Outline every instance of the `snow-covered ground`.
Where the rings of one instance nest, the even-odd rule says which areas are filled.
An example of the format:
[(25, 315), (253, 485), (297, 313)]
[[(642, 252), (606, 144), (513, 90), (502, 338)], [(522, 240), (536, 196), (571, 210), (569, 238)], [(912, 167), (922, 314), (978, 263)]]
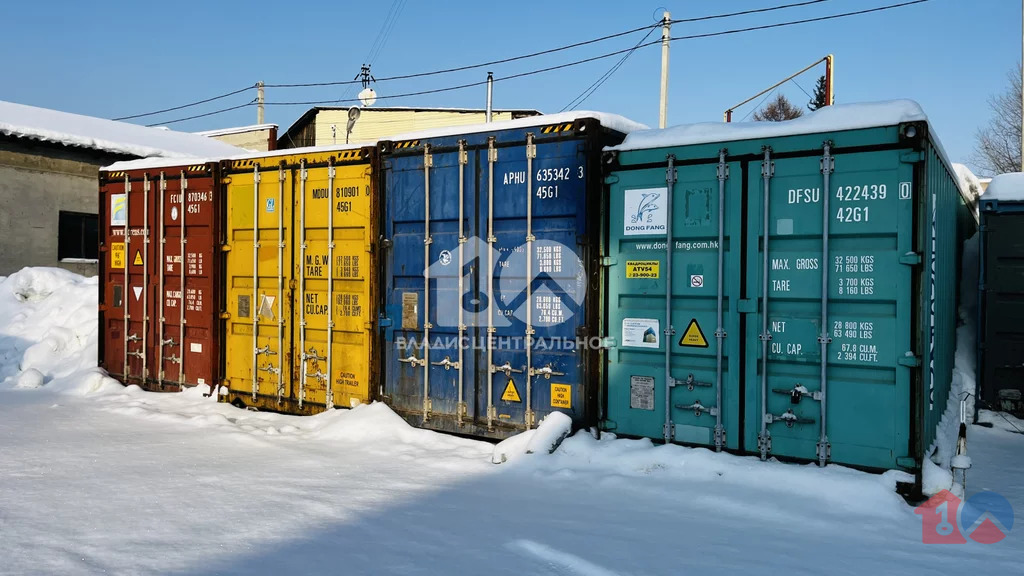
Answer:
[[(161, 395), (119, 386), (94, 369), (96, 322), (85, 311), (95, 306), (95, 281), (38, 268), (0, 280), (0, 574), (544, 574), (561, 575), (656, 574), (1020, 574), (1024, 529), (1019, 526), (1000, 544), (922, 545), (921, 519), (894, 491), (895, 475), (872, 475), (837, 467), (795, 466), (693, 449), (577, 433), (550, 455), (542, 448), (496, 465), (494, 445), (413, 429), (380, 403), (303, 418), (245, 411), (203, 397), (200, 390)], [(968, 494), (991, 489), (1006, 495), (1019, 514), (1024, 510), (1024, 436), (999, 414), (981, 414), (994, 427), (971, 426)], [(551, 439), (540, 432), (520, 445), (547, 446)]]

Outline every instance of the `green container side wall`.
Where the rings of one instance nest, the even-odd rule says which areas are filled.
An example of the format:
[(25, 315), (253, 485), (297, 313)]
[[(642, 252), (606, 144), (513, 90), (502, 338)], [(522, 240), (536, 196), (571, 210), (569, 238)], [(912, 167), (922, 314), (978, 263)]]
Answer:
[[(963, 218), (966, 207), (954, 178), (933, 143), (926, 144), (925, 185), (929, 198), (929, 222), (934, 209), (934, 226), (929, 226), (926, 233), (929, 238), (925, 260), (926, 274), (930, 274), (934, 281), (926, 294), (922, 305), (926, 311), (933, 303), (935, 312), (925, 317), (934, 317), (935, 323), (932, 339), (924, 357), (924, 377), (921, 404), (924, 416), (921, 420), (921, 450), (928, 450), (935, 440), (937, 427), (946, 408), (950, 392), (955, 359), (962, 244), (974, 232), (973, 219)], [(931, 332), (930, 327), (925, 325), (924, 330)]]
[[(919, 468), (924, 452), (934, 441), (936, 426), (945, 408), (949, 393), (956, 340), (956, 306), (958, 290), (942, 288), (959, 286), (960, 242), (973, 231), (951, 171), (927, 137), (917, 142), (901, 142), (901, 126), (890, 126), (870, 129), (782, 137), (778, 138), (625, 151), (618, 154), (616, 172), (626, 172), (639, 166), (664, 164), (667, 154), (673, 154), (680, 166), (690, 162), (711, 162), (723, 147), (728, 149), (730, 161), (742, 159), (747, 163), (748, 190), (759, 185), (760, 158), (763, 146), (770, 145), (775, 157), (803, 153), (816, 153), (825, 140), (831, 140), (836, 153), (859, 148), (886, 148), (901, 154), (915, 147), (925, 153), (915, 169), (915, 193), (918, 216), (916, 246), (921, 252), (923, 262), (916, 277), (922, 281), (909, 288), (909, 297), (916, 299), (918, 308), (904, 338), (913, 344), (915, 353), (922, 359), (922, 368), (910, 370), (912, 397), (908, 398), (912, 413), (904, 417), (917, 427), (899, 434), (903, 438), (911, 437), (905, 453), (916, 461), (912, 467), (904, 459), (899, 463), (907, 468)], [(924, 270), (932, 260), (931, 231), (932, 193), (935, 199), (935, 336), (932, 340), (929, 312), (933, 293)], [(751, 292), (749, 285), (742, 295), (756, 303), (760, 296), (758, 291)], [(743, 452), (756, 452), (758, 447), (747, 439), (742, 447)], [(608, 336), (616, 336), (617, 326), (606, 326)], [(744, 420), (758, 419), (759, 412), (751, 415), (748, 408)], [(748, 228), (753, 227), (755, 237), (760, 224), (750, 221)], [(747, 348), (758, 345), (745, 334)], [(615, 296), (610, 286), (607, 301), (610, 305)], [(748, 253), (747, 258), (758, 258), (756, 252)], [(727, 286), (725, 290), (741, 290), (736, 286)], [(609, 362), (614, 363), (614, 355), (610, 354)], [(871, 465), (848, 462), (852, 465)]]

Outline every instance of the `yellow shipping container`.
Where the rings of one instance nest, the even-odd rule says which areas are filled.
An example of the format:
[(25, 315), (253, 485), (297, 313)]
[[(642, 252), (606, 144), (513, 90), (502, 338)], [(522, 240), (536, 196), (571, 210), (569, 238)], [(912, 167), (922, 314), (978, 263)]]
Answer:
[(377, 297), (377, 256), (373, 246), (377, 236), (376, 148), (349, 146), (292, 150), (225, 161), (223, 169), (227, 208), (225, 343), (225, 383), (230, 403), (295, 414), (316, 413), (328, 407), (349, 407), (370, 401), (374, 383), (375, 305)]

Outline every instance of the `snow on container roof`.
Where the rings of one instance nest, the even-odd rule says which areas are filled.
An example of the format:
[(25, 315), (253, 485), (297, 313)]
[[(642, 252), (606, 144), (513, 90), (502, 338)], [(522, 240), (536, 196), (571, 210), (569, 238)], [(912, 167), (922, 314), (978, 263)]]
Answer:
[(244, 150), (209, 137), (188, 133), (140, 126), (134, 124), (0, 101), (0, 134), (71, 146), (140, 157), (164, 156), (191, 157), (238, 154)]
[(144, 158), (142, 159), (117, 162), (103, 168), (104, 171), (127, 171), (171, 167), (227, 160), (241, 160), (267, 158), (321, 152), (353, 150), (376, 145), (375, 143), (359, 143), (281, 149), (270, 151), (246, 151), (234, 154), (201, 158), (189, 157)]
[(915, 121), (926, 121), (927, 117), (918, 103), (911, 100), (896, 100), (896, 101), (828, 106), (796, 119), (782, 122), (706, 123), (675, 126), (660, 130), (648, 130), (630, 133), (621, 144), (607, 149), (623, 151), (759, 139), (889, 126)]
[(985, 200), (1018, 201), (1024, 201), (1024, 173), (1017, 172), (998, 175), (993, 178), (981, 197)]
[(575, 111), (546, 115), (533, 116), (512, 120), (487, 123), (471, 124), (438, 128), (401, 134), (386, 138), (387, 140), (396, 141), (423, 139), (503, 130), (535, 127), (561, 123), (573, 122), (582, 118), (595, 118), (606, 128), (626, 134), (637, 131), (650, 129), (649, 127), (618, 115), (591, 111)]

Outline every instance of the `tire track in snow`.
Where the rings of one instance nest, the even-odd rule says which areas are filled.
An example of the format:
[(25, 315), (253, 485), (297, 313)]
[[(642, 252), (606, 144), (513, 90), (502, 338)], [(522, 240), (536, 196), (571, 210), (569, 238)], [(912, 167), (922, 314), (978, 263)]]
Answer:
[(549, 563), (553, 568), (557, 569), (559, 573), (576, 576), (619, 576), (618, 573), (608, 570), (573, 554), (561, 551), (531, 540), (521, 539), (507, 543), (506, 547)]

